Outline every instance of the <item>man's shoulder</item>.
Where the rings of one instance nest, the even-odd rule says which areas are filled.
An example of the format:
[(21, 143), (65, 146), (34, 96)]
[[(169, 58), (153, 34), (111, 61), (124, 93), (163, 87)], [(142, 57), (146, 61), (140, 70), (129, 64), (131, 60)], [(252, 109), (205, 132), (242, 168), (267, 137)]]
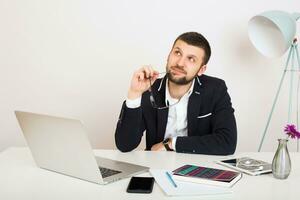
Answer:
[(203, 86), (209, 85), (210, 87), (213, 86), (219, 87), (221, 86), (225, 86), (225, 81), (222, 79), (215, 77), (202, 74), (201, 76), (198, 76), (198, 78), (200, 82)]

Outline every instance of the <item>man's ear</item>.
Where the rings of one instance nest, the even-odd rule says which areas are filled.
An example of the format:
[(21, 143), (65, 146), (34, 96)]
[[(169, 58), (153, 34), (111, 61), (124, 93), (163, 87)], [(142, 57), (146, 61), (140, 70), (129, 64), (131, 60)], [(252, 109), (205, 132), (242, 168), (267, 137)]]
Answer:
[(201, 76), (206, 70), (207, 65), (203, 65), (203, 67), (202, 65), (198, 72), (198, 76)]

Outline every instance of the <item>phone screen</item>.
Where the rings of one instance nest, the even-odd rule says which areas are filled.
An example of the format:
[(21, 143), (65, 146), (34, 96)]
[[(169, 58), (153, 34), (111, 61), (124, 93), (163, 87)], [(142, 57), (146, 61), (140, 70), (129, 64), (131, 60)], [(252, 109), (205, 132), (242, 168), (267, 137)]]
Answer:
[(132, 177), (129, 183), (127, 190), (128, 193), (151, 193), (152, 191), (154, 182), (154, 178), (152, 177)]

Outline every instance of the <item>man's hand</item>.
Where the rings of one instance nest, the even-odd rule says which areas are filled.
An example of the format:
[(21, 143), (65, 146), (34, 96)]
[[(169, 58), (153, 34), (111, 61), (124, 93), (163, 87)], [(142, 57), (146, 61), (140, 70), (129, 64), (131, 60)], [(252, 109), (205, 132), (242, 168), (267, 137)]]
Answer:
[(128, 99), (135, 99), (141, 96), (143, 93), (144, 92), (150, 88), (150, 83), (149, 79), (151, 79), (151, 83), (155, 83), (153, 82), (158, 78), (159, 74), (159, 72), (154, 70), (152, 67), (148, 66), (144, 66), (136, 71), (133, 75), (128, 93)]
[(166, 150), (163, 143), (161, 142), (159, 143), (158, 143), (154, 145), (151, 147), (151, 151), (166, 151)]

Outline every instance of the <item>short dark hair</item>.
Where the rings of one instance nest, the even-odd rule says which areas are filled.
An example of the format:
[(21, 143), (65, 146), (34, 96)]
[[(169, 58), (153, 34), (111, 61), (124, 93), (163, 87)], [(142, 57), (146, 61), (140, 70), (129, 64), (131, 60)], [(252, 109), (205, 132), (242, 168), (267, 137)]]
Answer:
[(194, 32), (186, 32), (177, 37), (175, 41), (174, 42), (173, 47), (177, 41), (180, 40), (184, 41), (185, 42), (190, 45), (198, 47), (203, 49), (205, 53), (203, 60), (203, 65), (207, 64), (210, 58), (211, 54), (211, 50), (210, 45), (206, 38), (202, 35), (200, 33)]

